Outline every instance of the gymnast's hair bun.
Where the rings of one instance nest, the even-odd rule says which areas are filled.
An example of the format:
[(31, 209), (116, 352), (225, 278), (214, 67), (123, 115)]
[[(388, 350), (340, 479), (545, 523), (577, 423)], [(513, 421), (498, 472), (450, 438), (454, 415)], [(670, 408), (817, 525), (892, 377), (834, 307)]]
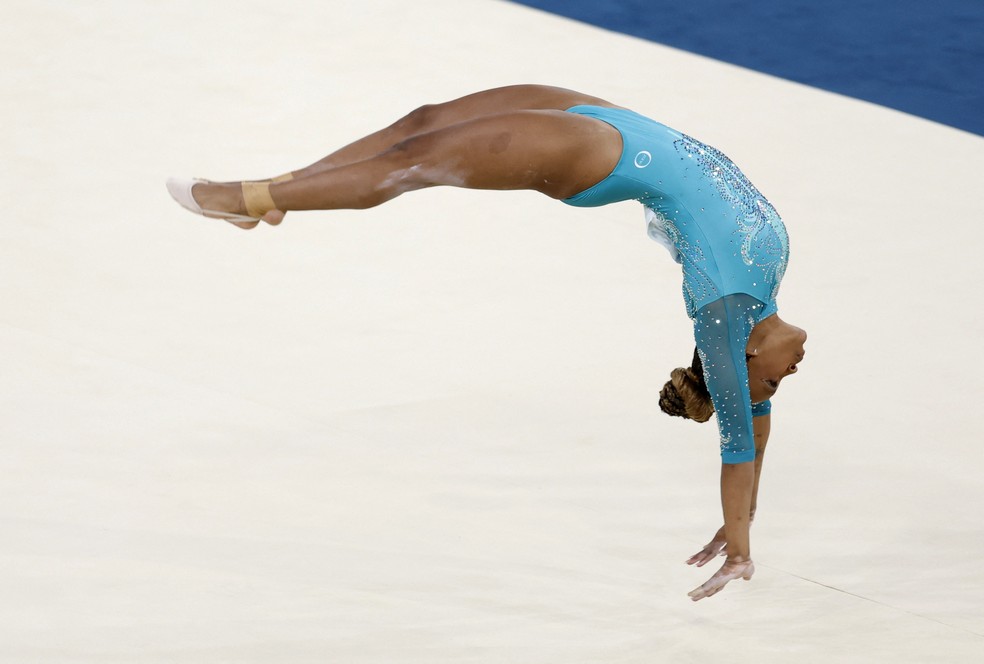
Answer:
[(699, 357), (695, 351), (692, 367), (686, 368), (676, 368), (671, 373), (671, 378), (664, 386), (660, 393), (659, 403), (661, 410), (669, 415), (682, 417), (694, 420), (698, 422), (706, 422), (714, 412), (714, 407), (704, 380), (702, 368)]

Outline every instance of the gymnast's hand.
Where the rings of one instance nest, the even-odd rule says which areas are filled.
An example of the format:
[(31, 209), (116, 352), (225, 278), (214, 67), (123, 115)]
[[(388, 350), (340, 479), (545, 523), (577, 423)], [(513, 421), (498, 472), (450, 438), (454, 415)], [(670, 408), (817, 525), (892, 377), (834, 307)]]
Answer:
[[(715, 534), (711, 541), (703, 547), (701, 551), (697, 552), (686, 561), (686, 564), (701, 567), (714, 558), (714, 557), (727, 555), (727, 545), (724, 525)], [(749, 528), (754, 520), (755, 512), (752, 510), (749, 520)]]
[(697, 552), (685, 562), (689, 565), (695, 565), (701, 567), (714, 558), (720, 555), (726, 555), (727, 551), (727, 545), (724, 526), (722, 526), (717, 532), (709, 543), (706, 544), (701, 551)]
[(728, 582), (740, 577), (749, 581), (754, 573), (754, 565), (751, 559), (736, 560), (728, 559), (716, 573), (706, 582), (688, 594), (694, 602), (706, 597), (710, 597), (720, 591)]

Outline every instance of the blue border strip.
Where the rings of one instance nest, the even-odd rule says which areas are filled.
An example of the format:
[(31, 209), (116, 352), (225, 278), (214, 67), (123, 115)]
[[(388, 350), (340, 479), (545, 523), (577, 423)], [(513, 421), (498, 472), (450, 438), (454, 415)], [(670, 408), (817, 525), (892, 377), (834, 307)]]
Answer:
[[(513, 0), (523, 4), (619, 32), (657, 42), (805, 84), (880, 104), (984, 136), (984, 0), (755, 0), (747, 3), (730, 0)], [(617, 63), (613, 63), (613, 75), (617, 75)]]

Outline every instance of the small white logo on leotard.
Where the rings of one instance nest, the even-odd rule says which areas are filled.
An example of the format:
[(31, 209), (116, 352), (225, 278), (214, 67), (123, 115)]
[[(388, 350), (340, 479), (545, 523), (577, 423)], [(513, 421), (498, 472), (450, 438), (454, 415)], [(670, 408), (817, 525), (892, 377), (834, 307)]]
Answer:
[(650, 152), (644, 150), (639, 152), (635, 157), (634, 161), (634, 165), (638, 168), (645, 168), (650, 164), (652, 160), (652, 156)]

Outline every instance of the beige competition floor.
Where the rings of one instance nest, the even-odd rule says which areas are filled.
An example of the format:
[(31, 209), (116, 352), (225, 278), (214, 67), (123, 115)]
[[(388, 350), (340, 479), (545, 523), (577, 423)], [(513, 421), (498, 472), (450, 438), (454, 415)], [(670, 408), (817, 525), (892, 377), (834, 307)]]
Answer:
[[(984, 140), (961, 131), (493, 0), (238, 1), (6, 0), (0, 28), (0, 190), (4, 210), (0, 244), (0, 662), (298, 662), (365, 663), (984, 662), (982, 282)], [(788, 222), (794, 253), (780, 302), (784, 317), (810, 330), (809, 359), (778, 397), (754, 540), (755, 579), (695, 605), (685, 595), (711, 573), (682, 564), (720, 526), (715, 431), (659, 414), (655, 396), (669, 369), (688, 359), (692, 346), (675, 264), (647, 236), (638, 204), (578, 211), (534, 194), (429, 190), (371, 211), (293, 214), (282, 227), (245, 232), (183, 212), (165, 194), (166, 176), (263, 177), (299, 166), (423, 103), (513, 82), (544, 82), (586, 90), (656, 117), (727, 151), (768, 195)]]

